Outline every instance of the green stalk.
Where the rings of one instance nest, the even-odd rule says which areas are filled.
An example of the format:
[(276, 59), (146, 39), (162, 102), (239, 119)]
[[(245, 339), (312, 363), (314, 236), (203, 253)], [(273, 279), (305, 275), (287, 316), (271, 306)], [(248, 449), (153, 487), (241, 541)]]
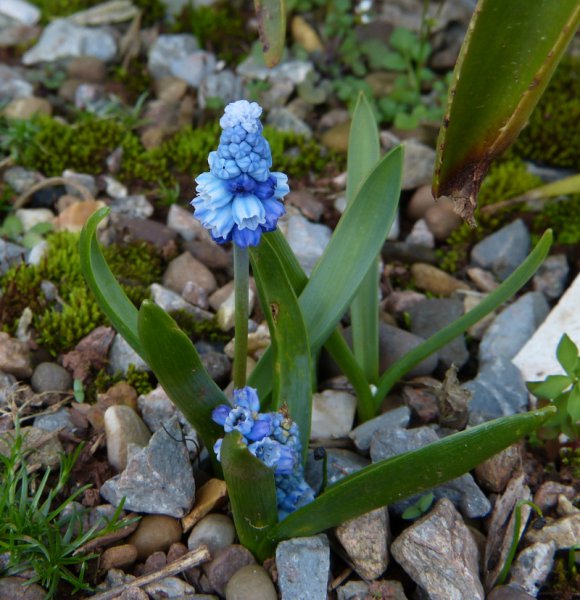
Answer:
[(248, 328), (249, 308), (248, 304), (249, 282), (249, 255), (248, 248), (242, 248), (234, 243), (234, 270), (235, 292), (235, 341), (233, 375), (234, 388), (239, 389), (245, 387), (246, 383), (247, 358), (248, 338)]

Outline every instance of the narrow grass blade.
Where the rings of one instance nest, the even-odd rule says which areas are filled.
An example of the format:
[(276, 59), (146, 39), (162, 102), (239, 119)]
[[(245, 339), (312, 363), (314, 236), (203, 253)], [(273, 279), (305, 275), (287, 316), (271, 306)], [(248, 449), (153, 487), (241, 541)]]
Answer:
[[(369, 383), (376, 384), (379, 376), (379, 368), (378, 309), (379, 279), (377, 258), (371, 265), (352, 301), (350, 309), (354, 355), (362, 369)], [(353, 202), (362, 183), (380, 159), (380, 146), (378, 129), (373, 111), (365, 95), (361, 93), (356, 104), (350, 130), (348, 150), (347, 181), (347, 201), (349, 205)], [(399, 198), (387, 198), (397, 203)]]
[(415, 451), (408, 452), (387, 460), (376, 463), (353, 474), (328, 487), (326, 491), (313, 502), (292, 514), (272, 528), (260, 548), (259, 557), (264, 558), (270, 556), (278, 542), (288, 538), (312, 535), (380, 507), (430, 489), (463, 474), (536, 429), (557, 411), (550, 406), (544, 409), (494, 420), (444, 438)]
[(552, 241), (552, 230), (547, 230), (531, 253), (516, 270), (497, 288), (492, 292), (477, 306), (457, 320), (432, 336), (409, 352), (405, 356), (394, 363), (380, 378), (378, 388), (375, 394), (375, 411), (379, 408), (380, 404), (397, 381), (423, 360), (455, 338), (515, 295), (515, 293), (525, 285), (538, 269), (548, 254)]
[(272, 406), (275, 410), (286, 404), (292, 418), (298, 425), (305, 458), (310, 434), (311, 418), (311, 375), (312, 365), (307, 330), (296, 296), (277, 254), (264, 246), (264, 251), (251, 250), (251, 259), (253, 271), (263, 311), (268, 322), (272, 341), (272, 348), (275, 371), (273, 379), (273, 399)]
[(164, 310), (150, 301), (144, 301), (140, 309), (138, 319), (138, 331), (144, 351), (144, 357), (169, 397), (182, 412), (199, 434), (207, 448), (211, 449), (216, 441), (223, 433), (223, 429), (211, 420), (211, 411), (220, 404), (228, 404), (227, 398), (207, 373), (195, 348), (187, 336)]
[(278, 521), (276, 493), (273, 470), (268, 467), (250, 453), (243, 442), (239, 432), (233, 432), (226, 435), (221, 446), (221, 461), (233, 514), (236, 531), (241, 543), (253, 553), (257, 555), (258, 549), (269, 530)]
[(104, 207), (95, 212), (88, 220), (81, 233), (79, 247), (82, 272), (99, 305), (117, 331), (121, 334), (134, 350), (144, 357), (143, 351), (137, 331), (137, 309), (127, 297), (108, 266), (99, 247), (96, 237), (96, 232), (98, 225), (109, 212), (109, 208)]

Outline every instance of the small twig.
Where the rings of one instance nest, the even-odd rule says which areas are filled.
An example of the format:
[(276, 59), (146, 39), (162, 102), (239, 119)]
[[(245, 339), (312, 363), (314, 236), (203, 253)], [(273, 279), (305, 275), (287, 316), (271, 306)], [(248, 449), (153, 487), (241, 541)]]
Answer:
[(196, 566), (211, 559), (210, 553), (207, 546), (203, 545), (179, 559), (169, 564), (156, 572), (145, 575), (107, 591), (90, 597), (90, 600), (112, 600), (118, 597), (126, 590), (137, 587), (139, 588), (169, 576), (173, 576), (185, 570)]
[(61, 177), (54, 177), (45, 179), (32, 186), (17, 198), (13, 204), (14, 209), (20, 208), (26, 204), (28, 200), (33, 194), (42, 189), (58, 185), (68, 185), (75, 188), (80, 192), (84, 201), (94, 200), (94, 199), (90, 191), (82, 184), (74, 180)]

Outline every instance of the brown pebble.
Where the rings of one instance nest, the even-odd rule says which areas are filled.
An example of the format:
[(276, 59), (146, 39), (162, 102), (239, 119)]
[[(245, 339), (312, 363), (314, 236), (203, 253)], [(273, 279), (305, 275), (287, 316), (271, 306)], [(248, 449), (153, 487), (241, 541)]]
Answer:
[(423, 218), (428, 209), (435, 205), (435, 201), (433, 197), (430, 185), (422, 185), (413, 194), (407, 206), (407, 215), (411, 220), (415, 221)]
[(104, 62), (95, 57), (89, 56), (80, 56), (73, 59), (69, 64), (67, 69), (68, 77), (81, 80), (85, 82), (98, 83), (104, 82), (107, 75), (107, 67)]
[(176, 542), (171, 545), (167, 553), (167, 563), (171, 563), (187, 554), (188, 550), (187, 546), (180, 542)]
[(444, 297), (449, 297), (454, 291), (465, 289), (470, 289), (468, 285), (445, 272), (431, 265), (424, 263), (415, 263), (411, 268), (411, 272), (413, 276), (416, 286), (421, 289)]
[(164, 552), (168, 550), (172, 543), (179, 542), (182, 536), (182, 530), (179, 520), (165, 515), (148, 515), (142, 518), (137, 529), (131, 536), (128, 541), (136, 547), (138, 552), (138, 560), (144, 560), (154, 552), (160, 550)]
[(244, 547), (237, 544), (233, 544), (217, 552), (213, 560), (203, 565), (203, 569), (213, 589), (220, 595), (224, 595), (226, 585), (230, 579), (238, 570), (247, 565), (255, 564), (255, 560), (251, 553)]
[(512, 476), (521, 465), (522, 461), (521, 452), (521, 446), (518, 443), (505, 449), (482, 463), (475, 468), (475, 476), (478, 483), (489, 491), (497, 493), (502, 493), (505, 489)]
[(124, 570), (126, 570), (134, 564), (137, 558), (137, 548), (131, 544), (123, 544), (118, 546), (114, 546), (105, 550), (101, 556), (100, 567), (101, 571), (107, 571), (113, 568)]
[(453, 203), (450, 199), (440, 198), (434, 206), (430, 207), (425, 213), (423, 217), (429, 229), (438, 241), (444, 241), (456, 229), (461, 225), (462, 221), (461, 217), (453, 211)]
[(148, 556), (144, 564), (143, 575), (159, 571), (167, 565), (167, 557), (165, 553), (161, 551), (157, 551)]
[(538, 505), (542, 511), (546, 511), (551, 508), (555, 507), (558, 503), (558, 497), (563, 494), (568, 500), (573, 500), (576, 494), (574, 487), (565, 485), (555, 481), (546, 481), (539, 487), (534, 496), (534, 503)]

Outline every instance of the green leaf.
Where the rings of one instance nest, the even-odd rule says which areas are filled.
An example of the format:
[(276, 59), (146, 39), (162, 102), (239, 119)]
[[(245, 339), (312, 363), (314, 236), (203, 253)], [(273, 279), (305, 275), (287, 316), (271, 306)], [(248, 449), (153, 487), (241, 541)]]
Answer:
[(411, 55), (413, 51), (419, 43), (416, 35), (408, 29), (401, 27), (396, 27), (393, 31), (389, 39), (389, 44), (398, 51), (407, 53)]
[(212, 449), (216, 440), (223, 435), (223, 429), (211, 420), (212, 409), (221, 404), (228, 404), (227, 398), (207, 373), (196, 350), (188, 337), (165, 311), (150, 301), (144, 301), (138, 313), (138, 332), (144, 352), (144, 357), (162, 386), (170, 398), (196, 430), (208, 449)]
[(555, 407), (549, 406), (544, 409), (491, 421), (452, 435), (419, 449), (374, 464), (348, 476), (327, 488), (325, 492), (314, 501), (293, 513), (270, 530), (260, 548), (259, 557), (270, 556), (276, 544), (283, 539), (312, 535), (378, 508), (432, 488), (461, 475), (533, 431), (555, 413)]
[(574, 378), (576, 369), (578, 362), (578, 348), (567, 334), (563, 334), (557, 347), (556, 354), (558, 360), (568, 375)]
[(276, 253), (270, 250), (264, 243), (257, 248), (252, 248), (250, 252), (252, 267), (263, 311), (268, 323), (272, 341), (273, 361), (275, 372), (273, 378), (273, 406), (274, 411), (287, 404), (290, 415), (299, 427), (303, 453), (305, 459), (310, 435), (312, 399), (311, 388), (312, 365), (307, 331), (295, 292)]
[(251, 454), (242, 440), (240, 433), (236, 431), (226, 435), (221, 446), (221, 463), (231, 504), (236, 531), (241, 543), (253, 553), (257, 555), (259, 546), (271, 527), (277, 523), (277, 505), (274, 472), (258, 459)]
[(407, 68), (407, 63), (403, 57), (399, 54), (395, 52), (388, 52), (384, 54), (381, 62), (383, 67), (389, 70), (400, 72), (404, 72)]
[(284, 49), (286, 26), (286, 13), (284, 0), (254, 0), (254, 5), (257, 17), (259, 34), (265, 61), (268, 67), (273, 67), (277, 65), (281, 58)]
[(464, 332), (509, 299), (528, 282), (547, 256), (552, 242), (552, 230), (547, 230), (533, 250), (517, 269), (479, 304), (473, 309), (414, 348), (403, 357), (397, 361), (381, 376), (375, 398), (375, 410), (379, 407), (382, 401), (395, 384), (411, 369), (433, 353)]
[(527, 382), (527, 387), (529, 391), (537, 397), (553, 400), (571, 385), (573, 381), (570, 377), (563, 375), (549, 375), (544, 381), (536, 382)]
[(464, 218), (472, 222), (480, 185), (492, 161), (511, 145), (525, 124), (547, 85), (570, 40), (574, 35), (580, 21), (580, 3), (576, 0), (532, 2), (528, 0), (480, 0), (474, 13), (455, 68), (453, 81), (449, 91), (447, 111), (437, 144), (437, 152), (433, 191), (435, 197), (446, 196), (452, 197)]
[(567, 411), (573, 423), (576, 424), (580, 421), (580, 388), (577, 383), (571, 390), (568, 398), (567, 407)]
[(23, 226), (21, 220), (13, 214), (9, 214), (4, 220), (0, 229), (0, 235), (8, 238), (13, 240), (17, 238), (23, 231)]
[(112, 273), (105, 260), (96, 239), (96, 232), (98, 225), (111, 210), (104, 206), (90, 216), (81, 233), (79, 247), (81, 266), (84, 277), (99, 305), (114, 327), (138, 354), (145, 359), (144, 353), (137, 332), (137, 320), (138, 312), (136, 308), (128, 298)]
[(420, 120), (416, 115), (404, 113), (401, 112), (396, 114), (393, 125), (398, 129), (403, 130), (411, 130), (415, 129), (419, 126)]
[[(351, 303), (351, 318), (354, 355), (362, 369), (369, 383), (377, 384), (379, 372), (379, 344), (378, 335), (379, 325), (378, 320), (379, 275), (377, 258), (371, 265)], [(353, 202), (361, 185), (380, 158), (380, 145), (378, 129), (373, 111), (365, 96), (360, 93), (353, 115), (349, 136), (347, 174), (347, 206)], [(393, 197), (392, 201), (397, 203), (399, 198)]]

